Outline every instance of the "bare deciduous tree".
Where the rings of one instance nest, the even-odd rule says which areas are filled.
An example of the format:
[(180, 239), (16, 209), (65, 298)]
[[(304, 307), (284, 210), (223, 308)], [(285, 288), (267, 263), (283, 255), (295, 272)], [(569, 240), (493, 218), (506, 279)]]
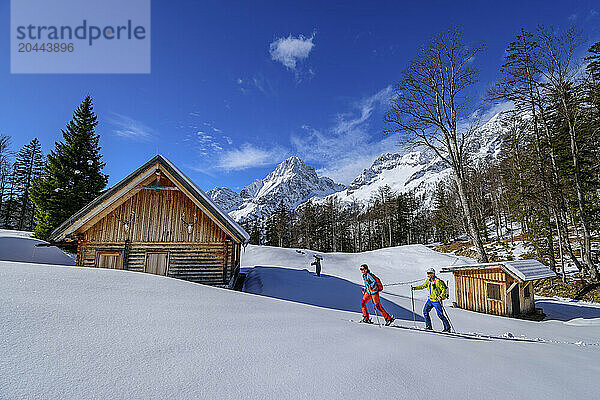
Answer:
[(390, 109), (384, 120), (392, 125), (385, 133), (399, 132), (403, 134), (407, 142), (415, 146), (425, 146), (431, 149), (452, 168), (453, 176), (456, 183), (460, 201), (467, 222), (469, 234), (477, 251), (479, 262), (489, 262), (473, 213), (472, 207), (466, 187), (466, 166), (468, 162), (468, 142), (478, 123), (468, 123), (475, 107), (473, 94), (471, 90), (478, 78), (478, 72), (472, 65), (476, 55), (483, 50), (484, 45), (468, 46), (464, 41), (460, 28), (452, 28), (446, 32), (435, 36), (421, 48), (419, 54), (403, 73), (402, 79), (395, 87)]

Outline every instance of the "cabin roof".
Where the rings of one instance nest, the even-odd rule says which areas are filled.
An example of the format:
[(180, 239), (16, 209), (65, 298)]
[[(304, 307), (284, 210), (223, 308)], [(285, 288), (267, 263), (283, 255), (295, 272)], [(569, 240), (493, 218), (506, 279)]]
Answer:
[[(153, 165), (158, 164), (162, 166), (201, 204), (205, 207), (215, 216), (217, 224), (223, 226), (242, 243), (247, 243), (249, 240), (249, 234), (236, 222), (226, 213), (221, 210), (200, 188), (169, 160), (162, 155), (157, 155), (112, 187), (104, 192), (68, 219), (51, 233), (50, 237), (50, 241), (59, 241), (63, 240), (90, 219), (94, 216), (103, 211), (104, 207), (100, 207), (106, 200), (117, 194), (137, 177)], [(127, 192), (122, 192), (120, 197)]]
[(500, 268), (514, 278), (522, 282), (530, 281), (547, 278), (555, 277), (557, 275), (551, 269), (540, 262), (536, 260), (517, 260), (515, 261), (505, 261), (492, 263), (478, 264), (473, 264), (454, 266), (445, 267), (441, 269), (441, 272), (450, 272), (466, 270), (479, 270), (495, 268)]

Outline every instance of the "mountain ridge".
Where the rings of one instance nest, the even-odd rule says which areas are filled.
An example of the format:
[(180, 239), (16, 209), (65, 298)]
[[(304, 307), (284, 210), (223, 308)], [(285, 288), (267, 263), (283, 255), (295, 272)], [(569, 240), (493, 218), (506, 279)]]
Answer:
[[(238, 222), (242, 222), (270, 215), (282, 201), (288, 208), (294, 208), (309, 200), (321, 202), (334, 197), (345, 205), (357, 201), (365, 206), (379, 188), (387, 185), (397, 192), (406, 192), (413, 191), (419, 194), (424, 194), (426, 208), (431, 205), (433, 191), (438, 183), (451, 175), (451, 168), (431, 150), (422, 148), (398, 153), (384, 153), (377, 157), (368, 168), (364, 169), (347, 187), (336, 183), (328, 177), (318, 177), (314, 168), (307, 165), (297, 156), (290, 157), (281, 163), (263, 179), (256, 179), (237, 193), (229, 188), (217, 187), (208, 192), (209, 196)], [(474, 160), (486, 162), (497, 158), (502, 142), (502, 138), (507, 129), (506, 112), (496, 114), (477, 129), (467, 145)]]

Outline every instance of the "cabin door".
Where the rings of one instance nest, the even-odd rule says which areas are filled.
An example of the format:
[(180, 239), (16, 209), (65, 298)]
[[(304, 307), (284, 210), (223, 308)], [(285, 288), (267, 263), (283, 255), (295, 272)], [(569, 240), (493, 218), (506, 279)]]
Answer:
[(97, 260), (96, 267), (102, 268), (115, 269), (122, 269), (122, 260), (120, 252), (97, 252)]
[(520, 308), (520, 306), (519, 285), (516, 285), (511, 292), (512, 311), (513, 315), (518, 315), (521, 313)]
[(162, 253), (146, 253), (146, 259), (145, 272), (153, 274), (165, 276), (167, 271), (168, 261), (168, 255), (167, 251)]

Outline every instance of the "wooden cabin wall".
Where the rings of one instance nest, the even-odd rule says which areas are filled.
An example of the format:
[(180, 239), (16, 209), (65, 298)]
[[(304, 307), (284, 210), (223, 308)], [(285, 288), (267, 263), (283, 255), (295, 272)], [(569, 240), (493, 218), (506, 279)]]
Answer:
[[(520, 312), (524, 314), (531, 313), (535, 312), (535, 306), (532, 282), (527, 282), (523, 283), (519, 283)], [(525, 288), (529, 285), (529, 296), (527, 299), (525, 296)]]
[[(84, 232), (84, 242), (114, 242), (123, 243), (127, 238), (132, 242), (225, 242), (226, 233), (204, 213), (183, 192), (166, 190), (159, 191), (138, 189), (137, 193), (91, 227)], [(188, 231), (188, 225), (181, 219), (184, 213), (186, 222), (193, 224), (191, 232)], [(123, 221), (129, 222), (127, 231)]]
[[(523, 314), (531, 313), (535, 312), (535, 305), (533, 289), (533, 282), (520, 282), (515, 289), (519, 291), (520, 313)], [(514, 314), (512, 304), (511, 297), (511, 293), (507, 293), (506, 315), (512, 316)], [(510, 276), (507, 275), (507, 290), (516, 280)], [(529, 289), (529, 296), (527, 299), (525, 296), (525, 289), (528, 285)]]
[[(231, 278), (232, 266), (228, 264), (225, 270), (225, 243), (209, 243), (132, 243), (127, 253), (127, 262), (123, 269), (140, 272), (145, 272), (146, 258), (147, 253), (168, 253), (168, 263), (167, 276), (181, 279), (210, 284), (224, 284)], [(77, 264), (86, 267), (95, 267), (99, 252), (116, 252), (120, 253), (122, 261), (125, 257), (125, 244), (91, 244), (87, 243), (81, 246), (82, 262)]]
[[(507, 284), (507, 275), (499, 268), (495, 269), (455, 271), (454, 274), (455, 279), (456, 301), (458, 307), (474, 311), (498, 315), (506, 315), (506, 308), (507, 296), (506, 292)], [(501, 300), (492, 300), (487, 298), (487, 283), (500, 284), (500, 296)]]
[[(122, 268), (133, 271), (145, 272), (147, 253), (168, 253), (168, 265), (166, 275), (171, 277), (210, 284), (222, 284), (228, 282), (235, 268), (236, 258), (235, 248), (240, 245), (227, 238), (227, 234), (182, 192), (173, 190), (140, 190), (113, 211), (99, 220), (82, 233), (79, 239), (77, 265), (95, 268), (99, 252), (119, 252), (124, 262)], [(163, 178), (161, 185), (171, 185)], [(193, 224), (190, 232), (186, 223)], [(124, 229), (127, 221), (129, 229)]]

